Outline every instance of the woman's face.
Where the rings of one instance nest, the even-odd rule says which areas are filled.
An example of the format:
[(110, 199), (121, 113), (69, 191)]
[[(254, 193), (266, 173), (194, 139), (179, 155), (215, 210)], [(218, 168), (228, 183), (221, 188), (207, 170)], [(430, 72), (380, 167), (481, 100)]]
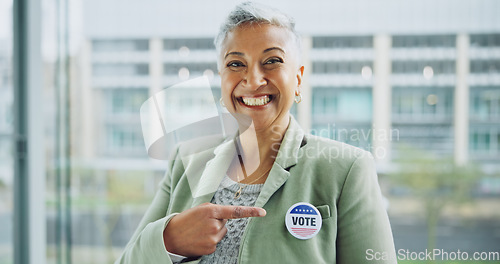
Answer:
[(284, 28), (266, 24), (241, 25), (229, 33), (223, 45), (221, 55), (221, 67), (220, 71), (222, 98), (227, 109), (237, 118), (239, 122), (248, 125), (252, 120), (256, 131), (267, 129), (272, 129), (272, 125), (287, 126), (289, 121), (289, 111), (294, 101), (295, 91), (299, 89), (304, 68), (299, 66), (297, 45), (291, 32)]

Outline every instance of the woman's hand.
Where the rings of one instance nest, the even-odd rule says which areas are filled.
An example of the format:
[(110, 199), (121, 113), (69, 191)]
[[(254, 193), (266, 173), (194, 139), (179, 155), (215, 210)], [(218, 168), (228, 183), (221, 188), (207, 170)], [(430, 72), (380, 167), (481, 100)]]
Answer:
[(165, 247), (168, 252), (188, 257), (206, 255), (214, 252), (217, 244), (223, 238), (227, 232), (225, 225), (228, 219), (234, 219), (250, 217), (261, 217), (266, 215), (266, 210), (256, 207), (218, 205), (209, 203), (205, 203), (187, 210), (173, 217), (168, 224), (163, 233)]

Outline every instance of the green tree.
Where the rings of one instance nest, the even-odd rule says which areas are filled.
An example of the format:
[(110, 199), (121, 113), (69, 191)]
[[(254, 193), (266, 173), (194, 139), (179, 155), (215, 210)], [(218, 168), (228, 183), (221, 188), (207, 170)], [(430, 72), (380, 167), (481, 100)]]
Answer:
[(460, 166), (454, 163), (453, 159), (440, 157), (424, 151), (407, 147), (400, 150), (396, 160), (397, 170), (389, 175), (395, 184), (409, 188), (414, 196), (421, 201), (425, 212), (425, 218), (427, 225), (427, 229), (428, 241), (427, 246), (428, 250), (433, 250), (436, 245), (436, 229), (443, 210), (447, 206), (453, 205), (457, 206), (473, 200), (471, 194), (480, 176), (480, 172), (477, 166), (470, 164)]

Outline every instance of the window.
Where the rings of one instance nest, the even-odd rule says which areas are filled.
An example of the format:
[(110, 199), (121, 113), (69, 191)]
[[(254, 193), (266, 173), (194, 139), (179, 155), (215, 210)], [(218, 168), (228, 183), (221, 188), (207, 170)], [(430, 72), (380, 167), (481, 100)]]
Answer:
[[(454, 137), (452, 123), (420, 123), (417, 121), (409, 119), (404, 122), (393, 122), (392, 126), (392, 130), (397, 131), (398, 138), (392, 142), (392, 147), (395, 153), (401, 148), (403, 149), (409, 146), (422, 150), (426, 152), (436, 154), (442, 156), (449, 156), (453, 154), (454, 147), (453, 144)], [(399, 157), (404, 159), (406, 157)]]
[(96, 76), (114, 76), (118, 77), (125, 76), (143, 76), (149, 74), (149, 64), (93, 64), (93, 74)]
[(196, 39), (198, 38), (194, 38), (190, 39), (165, 39), (164, 42), (164, 49), (167, 50), (177, 50), (181, 48), (182, 47), (187, 47), (188, 49), (195, 50), (200, 50), (215, 49), (215, 47), (213, 43), (214, 39), (212, 38), (204, 38)]
[(101, 39), (92, 41), (93, 51), (98, 53), (103, 52), (117, 52), (138, 51), (149, 51), (149, 39), (125, 39), (121, 40), (117, 39)]
[(363, 67), (367, 66), (372, 67), (372, 63), (368, 61), (346, 61), (348, 62), (340, 61), (332, 61), (326, 62), (316, 61), (312, 63), (312, 72), (320, 74), (324, 73), (345, 74), (361, 74)]
[(313, 107), (312, 111), (315, 122), (326, 122), (327, 123), (333, 121), (337, 122), (340, 120), (348, 120), (356, 122), (370, 122), (372, 115), (372, 99), (371, 88), (350, 88), (352, 87), (342, 88), (318, 87), (313, 89)]
[(470, 42), (472, 47), (500, 47), (500, 34), (474, 34), (470, 35)]
[(500, 60), (495, 60), (491, 59), (493, 60), (471, 60), (470, 65), (470, 69), (471, 73), (482, 73), (491, 74), (496, 73), (496, 74), (500, 73)]
[(313, 48), (373, 48), (373, 37), (369, 36), (317, 36), (313, 38)]
[(493, 87), (471, 87), (470, 92), (470, 114), (471, 120), (482, 121), (495, 121), (500, 122), (500, 87), (491, 86)]
[(312, 110), (313, 116), (332, 115), (338, 112), (338, 97), (336, 96), (336, 92), (331, 89), (315, 88), (313, 91), (313, 105), (312, 103), (313, 108)]
[(485, 132), (473, 132), (472, 134), (471, 147), (473, 151), (480, 151), (478, 152), (489, 150), (490, 148), (490, 134)]
[(453, 113), (453, 87), (438, 87), (434, 88), (430, 87), (393, 87), (392, 98), (392, 113), (394, 122), (435, 122), (439, 121), (444, 122), (451, 122)]
[(110, 108), (108, 113), (115, 114), (132, 114), (138, 116), (141, 105), (147, 100), (149, 96), (149, 92), (147, 88), (116, 88), (114, 89), (109, 89), (104, 91), (107, 95), (106, 106)]
[(334, 122), (326, 124), (316, 123), (312, 126), (311, 134), (318, 136), (327, 138), (335, 140), (359, 147), (367, 151), (371, 151), (372, 133), (371, 127), (369, 123), (353, 124), (348, 123), (344, 122)]
[(164, 66), (164, 73), (167, 75), (176, 75), (179, 73), (180, 68), (185, 68), (190, 71), (189, 72), (191, 77), (195, 77), (198, 75), (202, 75), (206, 70), (210, 70), (215, 73), (219, 71), (217, 69), (217, 65), (214, 61), (214, 63), (165, 63)]
[(397, 35), (392, 37), (392, 47), (397, 48), (426, 48), (451, 47), (455, 47), (455, 41), (456, 37), (453, 35)]
[(391, 145), (396, 156), (400, 147), (404, 148), (408, 146), (441, 155), (447, 156), (453, 154), (453, 101), (454, 87), (435, 87), (409, 86), (405, 87), (395, 86), (392, 90), (392, 129), (398, 131), (398, 140), (394, 140)]
[(411, 73), (422, 74), (425, 67), (430, 66), (432, 69), (434, 74), (455, 74), (455, 61), (416, 61), (407, 60), (403, 61), (392, 61), (392, 72), (396, 74), (405, 73)]
[(356, 146), (357, 146), (369, 151), (372, 138), (371, 131), (372, 105), (371, 88), (337, 87), (317, 87), (313, 89), (312, 113), (313, 117), (311, 134), (336, 140)]
[(473, 158), (489, 157), (491, 159), (499, 159), (500, 149), (500, 124), (490, 125), (482, 125), (478, 124), (472, 126), (470, 130), (469, 145), (470, 150)]
[(104, 148), (104, 152), (108, 155), (114, 157), (118, 156), (125, 157), (146, 157), (146, 150), (144, 145), (144, 141), (141, 129), (140, 128), (140, 123), (134, 125), (122, 124), (116, 124), (108, 125), (107, 127), (106, 148)]

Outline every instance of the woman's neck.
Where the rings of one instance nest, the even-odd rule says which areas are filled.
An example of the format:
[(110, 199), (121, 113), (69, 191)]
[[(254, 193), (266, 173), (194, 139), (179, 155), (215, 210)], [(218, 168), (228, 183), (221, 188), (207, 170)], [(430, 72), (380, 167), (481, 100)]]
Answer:
[(258, 173), (270, 169), (272, 166), (278, 153), (279, 148), (285, 132), (289, 124), (289, 119), (286, 123), (274, 125), (265, 129), (256, 129), (253, 125), (251, 125), (239, 135), (239, 152), (243, 160), (247, 175), (250, 175), (255, 172)]

